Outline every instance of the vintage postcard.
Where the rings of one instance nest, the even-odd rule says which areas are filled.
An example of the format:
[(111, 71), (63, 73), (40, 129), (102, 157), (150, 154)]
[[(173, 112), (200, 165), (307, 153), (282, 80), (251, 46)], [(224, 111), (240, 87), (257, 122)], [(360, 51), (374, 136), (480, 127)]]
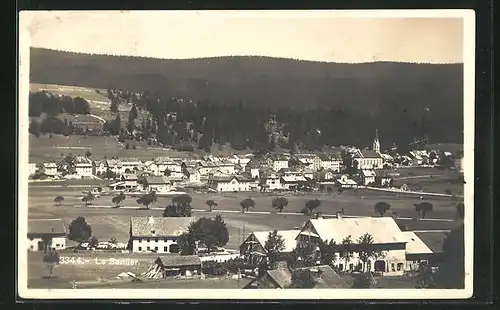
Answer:
[(19, 17), (19, 125), (18, 294), (25, 299), (313, 299), (453, 299), (471, 297), (473, 273), (475, 12), (471, 10), (312, 11), (21, 11)]

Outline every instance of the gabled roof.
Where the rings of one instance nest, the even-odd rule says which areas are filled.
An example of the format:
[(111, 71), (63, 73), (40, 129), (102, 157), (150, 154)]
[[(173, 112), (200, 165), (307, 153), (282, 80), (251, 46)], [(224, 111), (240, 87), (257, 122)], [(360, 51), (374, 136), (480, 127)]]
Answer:
[(47, 162), (49, 163), (44, 163), (42, 164), (44, 168), (57, 168), (57, 165), (56, 164), (52, 162)]
[(138, 178), (137, 175), (133, 174), (123, 174), (122, 177), (123, 180), (130, 181), (137, 181)]
[(242, 175), (232, 175), (230, 176), (224, 175), (220, 176), (214, 176), (213, 179), (214, 182), (230, 182), (234, 179), (235, 179), (239, 182), (248, 182), (252, 181), (252, 179)]
[(406, 239), (408, 243), (406, 245), (406, 253), (409, 254), (428, 254), (433, 253), (431, 249), (413, 232), (411, 231), (404, 231), (402, 232)]
[[(282, 230), (278, 231), (278, 233), (282, 238), (284, 242), (284, 246), (285, 246), (282, 252), (291, 252), (296, 246), (296, 238), (298, 234), (299, 234), (301, 230)], [(272, 231), (254, 231), (256, 232), (252, 232), (258, 242), (264, 247), (269, 235)]]
[(122, 165), (122, 164), (120, 160), (112, 159), (107, 159), (106, 161), (106, 165), (109, 166), (116, 166), (121, 167)]
[(304, 182), (307, 182), (307, 180), (304, 176), (290, 175), (286, 175), (281, 177), (281, 180), (286, 183)]
[(361, 170), (361, 174), (365, 177), (375, 177), (376, 175), (375, 171), (373, 170)]
[(28, 219), (28, 235), (34, 234), (32, 235), (45, 234), (66, 234), (66, 228), (62, 219)]
[(314, 288), (320, 289), (335, 288), (340, 289), (344, 289), (351, 288), (348, 282), (333, 270), (330, 266), (326, 265), (321, 265), (323, 266), (319, 266), (300, 268), (295, 269), (298, 270), (310, 270), (315, 280)]
[(201, 265), (202, 262), (201, 262), (200, 258), (196, 255), (163, 255), (158, 257), (158, 259), (155, 263), (161, 262), (162, 265), (166, 267), (175, 267), (190, 266)]
[(157, 238), (166, 237), (179, 236), (185, 232), (186, 232), (190, 224), (195, 219), (188, 217), (131, 217), (132, 235), (134, 237), (159, 237)]
[[(382, 158), (380, 154), (380, 153), (377, 152), (372, 150), (362, 150), (359, 152), (362, 158)], [(355, 157), (359, 158), (360, 157), (357, 153)]]
[(286, 288), (290, 285), (292, 284), (291, 277), (293, 276), (288, 268), (277, 268), (279, 269), (269, 270), (267, 272), (268, 276), (281, 288)]
[[(322, 240), (333, 240), (338, 243), (342, 242), (342, 240), (350, 235), (354, 243), (356, 243), (357, 239), (366, 233), (372, 235), (374, 244), (401, 243), (405, 243), (407, 242), (406, 238), (392, 217), (365, 217), (361, 218), (339, 218), (317, 219), (311, 219), (308, 221), (314, 228), (314, 229)], [(303, 232), (303, 234), (307, 234), (307, 232)], [(303, 227), (305, 228), (307, 224)]]
[(197, 171), (198, 173), (198, 170), (192, 167), (189, 167), (185, 169), (186, 172), (191, 175), (196, 173)]

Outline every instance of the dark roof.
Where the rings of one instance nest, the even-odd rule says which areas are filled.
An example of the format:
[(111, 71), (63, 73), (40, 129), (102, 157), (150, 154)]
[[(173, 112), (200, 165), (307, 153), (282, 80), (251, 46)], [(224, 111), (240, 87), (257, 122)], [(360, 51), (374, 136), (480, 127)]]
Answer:
[(163, 266), (168, 267), (194, 266), (201, 266), (201, 261), (199, 257), (195, 255), (167, 255), (163, 256), (159, 256), (157, 261), (155, 262), (158, 263), (158, 259), (162, 264)]
[(375, 151), (371, 150), (362, 150), (361, 153), (364, 159), (365, 158), (381, 158), (381, 155)]
[(322, 161), (330, 161), (334, 159), (330, 156), (331, 155), (321, 153), (317, 155), (320, 159)]
[(279, 285), (279, 287), (284, 288), (288, 287), (292, 283), (291, 278), (291, 273), (289, 269), (287, 268), (277, 268), (279, 269), (269, 270), (267, 271), (268, 275), (275, 283)]
[(131, 217), (132, 232), (132, 236), (137, 237), (160, 237), (158, 238), (169, 236), (179, 236), (185, 232), (186, 232), (189, 226), (193, 219), (189, 217), (152, 217), (150, 222), (150, 217)]
[(213, 179), (214, 182), (230, 182), (233, 178), (237, 180), (239, 181), (237, 182), (248, 182), (252, 181), (252, 179), (246, 176), (242, 175), (239, 175), (235, 176), (214, 176)]
[(64, 223), (61, 219), (28, 219), (28, 234), (55, 234), (59, 235), (62, 234), (66, 234), (66, 229)]
[(137, 175), (133, 174), (123, 174), (122, 177), (123, 180), (132, 181), (137, 181), (138, 178)]
[(444, 232), (438, 231), (436, 232), (428, 231), (426, 232), (415, 232), (416, 235), (426, 244), (429, 249), (435, 253), (441, 253), (443, 250), (443, 245), (445, 240), (449, 233), (448, 232)]
[(248, 166), (250, 168), (255, 168), (257, 169), (261, 167), (263, 163), (261, 161), (255, 160), (254, 161), (253, 159), (249, 161), (246, 166)]
[(340, 288), (338, 289), (347, 288), (351, 288), (348, 282), (338, 274), (328, 265), (319, 266), (307, 268), (310, 270), (317, 270), (318, 272), (316, 279), (316, 283), (314, 287), (317, 288)]

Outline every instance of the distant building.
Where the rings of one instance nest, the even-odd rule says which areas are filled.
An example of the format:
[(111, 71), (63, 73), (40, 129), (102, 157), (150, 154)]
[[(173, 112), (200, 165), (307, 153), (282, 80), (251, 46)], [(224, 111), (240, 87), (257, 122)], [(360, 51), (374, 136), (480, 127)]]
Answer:
[(239, 176), (233, 175), (229, 176), (223, 175), (221, 176), (216, 176), (212, 177), (209, 181), (209, 186), (213, 189), (219, 192), (242, 192), (256, 190), (257, 188), (257, 184), (254, 185), (255, 182), (249, 178), (244, 176), (238, 175)]
[(184, 174), (188, 180), (189, 183), (200, 183), (201, 174), (199, 170), (195, 168), (187, 168), (184, 170)]
[(120, 174), (129, 173), (127, 174), (133, 173), (137, 170), (142, 166), (142, 162), (139, 159), (135, 158), (122, 158), (121, 160), (121, 164), (122, 166), (120, 172)]
[(378, 133), (378, 129), (376, 129), (376, 133), (375, 138), (372, 145), (372, 150), (378, 153), (382, 152), (381, 151), (380, 146), (379, 136)]
[(53, 250), (61, 250), (66, 248), (66, 228), (62, 219), (28, 219), (28, 231), (27, 235), (28, 241), (28, 251), (44, 251), (46, 246), (51, 248)]
[(78, 177), (88, 177), (92, 176), (95, 169), (94, 168), (92, 160), (88, 158), (82, 156), (79, 156), (75, 157), (74, 162), (75, 172)]
[(123, 184), (126, 189), (136, 189), (138, 186), (138, 179), (137, 175), (133, 174), (123, 174), (121, 177), (121, 181), (125, 184)]
[(363, 150), (355, 153), (353, 158), (358, 164), (358, 169), (364, 170), (369, 169), (382, 169), (383, 167), (383, 160), (382, 156), (378, 153), (374, 151), (368, 150)]
[(376, 174), (374, 170), (360, 170), (359, 177), (360, 181), (360, 185), (361, 184), (365, 186), (372, 185), (375, 183), (376, 178)]
[(109, 170), (108, 169), (114, 173), (120, 175), (124, 169), (123, 170), (123, 166), (120, 160), (114, 159), (106, 159), (105, 164), (106, 166), (106, 170)]
[(96, 175), (100, 175), (104, 174), (107, 170), (106, 164), (105, 161), (97, 160), (98, 161), (94, 161), (93, 166), (94, 167), (93, 174)]
[(290, 167), (289, 166), (289, 158), (286, 156), (282, 154), (273, 154), (267, 158), (267, 163), (269, 167), (271, 167), (274, 171), (278, 171), (281, 169)]
[(341, 176), (335, 179), (334, 181), (337, 186), (343, 188), (357, 188), (358, 186), (357, 182), (351, 179), (346, 175), (341, 175)]
[(56, 164), (52, 162), (47, 162), (49, 163), (43, 163), (42, 166), (42, 172), (49, 177), (53, 177), (57, 175), (57, 166)]
[(198, 274), (201, 274), (202, 263), (200, 258), (196, 255), (164, 255), (158, 257), (155, 261), (155, 263), (159, 268), (162, 272), (161, 277), (166, 278), (176, 276), (189, 276)]
[(190, 224), (193, 220), (193, 218), (187, 217), (132, 217), (130, 224), (130, 238), (129, 242), (132, 252), (145, 252), (168, 253), (180, 253), (180, 248), (178, 243), (181, 235), (187, 231)]
[(341, 158), (330, 155), (324, 154), (319, 154), (318, 156), (320, 160), (320, 168), (327, 170), (330, 170), (335, 172), (339, 172), (341, 168), (342, 160)]
[(28, 167), (28, 171), (29, 175), (30, 176), (34, 175), (37, 171), (37, 165), (34, 163), (29, 163)]
[(163, 192), (167, 191), (171, 189), (171, 184), (170, 180), (166, 177), (162, 176), (149, 176), (144, 178), (143, 184), (143, 188), (148, 191)]

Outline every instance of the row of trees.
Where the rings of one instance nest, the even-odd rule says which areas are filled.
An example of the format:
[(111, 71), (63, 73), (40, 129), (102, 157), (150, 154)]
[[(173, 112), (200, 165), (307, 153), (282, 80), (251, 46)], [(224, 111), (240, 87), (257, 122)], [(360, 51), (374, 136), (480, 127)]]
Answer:
[(78, 97), (73, 98), (68, 96), (60, 96), (54, 95), (45, 91), (40, 92), (30, 92), (29, 97), (29, 117), (39, 117), (43, 112), (50, 117), (54, 117), (61, 113), (76, 114), (90, 114), (90, 105), (85, 99)]

